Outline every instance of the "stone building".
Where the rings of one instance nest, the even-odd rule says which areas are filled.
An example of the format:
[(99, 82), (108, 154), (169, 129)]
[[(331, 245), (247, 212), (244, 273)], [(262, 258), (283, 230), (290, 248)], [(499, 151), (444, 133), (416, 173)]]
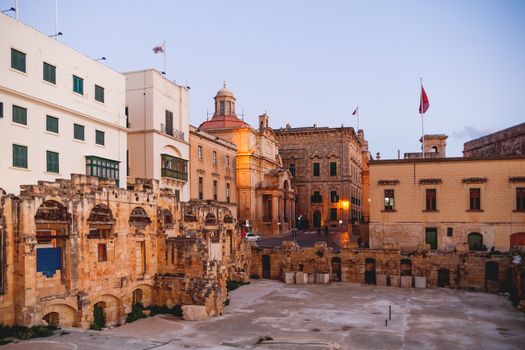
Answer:
[(190, 156), (190, 198), (193, 200), (215, 201), (221, 205), (227, 206), (231, 210), (234, 217), (237, 218), (237, 204), (236, 159), (237, 149), (236, 145), (230, 142), (226, 141), (206, 132), (200, 130), (194, 126), (190, 126), (190, 147), (191, 151)]
[(107, 325), (121, 325), (135, 303), (173, 306), (182, 304), (182, 309), (196, 309), (204, 317), (220, 314), (226, 295), (226, 281), (231, 278), (248, 279), (246, 271), (249, 265), (250, 251), (245, 245), (236, 229), (236, 220), (227, 207), (178, 202), (173, 192), (160, 188), (157, 180), (138, 180), (126, 189), (116, 188), (115, 182), (81, 175), (72, 175), (72, 179), (24, 186), (19, 197), (4, 194), (0, 195), (0, 283), (0, 324), (35, 325), (43, 322), (87, 328), (93, 321), (94, 305), (100, 306), (104, 310)]
[(142, 178), (155, 179), (160, 181), (161, 187), (173, 189), (182, 201), (188, 201), (190, 197), (190, 187), (188, 179), (188, 165), (190, 149), (189, 140), (189, 96), (187, 87), (178, 85), (166, 79), (164, 75), (153, 69), (125, 73), (126, 81), (126, 114), (129, 131), (128, 136), (128, 155), (129, 163), (128, 176)]
[(489, 159), (467, 158), (438, 158), (370, 161), (370, 248), (394, 248), (406, 251), (429, 247), (433, 250), (452, 252), (466, 246), (473, 250), (481, 250), (493, 247), (502, 252), (525, 244), (525, 156), (510, 156)]
[(36, 184), (39, 180), (52, 181), (56, 178), (67, 178), (71, 172), (116, 179), (121, 187), (126, 186), (126, 154), (125, 81), (123, 75), (84, 55), (72, 48), (4, 14), (0, 14), (0, 100), (0, 186), (10, 193), (19, 194), (21, 184)]
[(525, 122), (512, 127), (484, 136), (474, 140), (469, 141), (464, 144), (463, 155), (465, 157), (489, 158), (498, 156), (513, 155), (525, 155)]
[[(446, 140), (448, 136), (444, 134), (426, 134), (424, 136), (425, 158), (446, 158)], [(423, 158), (422, 152), (412, 152), (410, 153), (404, 153), (404, 159)], [(418, 142), (422, 142), (422, 138), (420, 138)]]
[(238, 214), (239, 222), (255, 232), (267, 235), (276, 234), (289, 231), (294, 225), (295, 199), (295, 193), (290, 181), (291, 177), (290, 172), (283, 165), (278, 152), (278, 144), (275, 133), (269, 126), (269, 117), (265, 114), (259, 116), (259, 128), (256, 129), (237, 117), (235, 110), (236, 99), (231, 91), (224, 86), (215, 96), (215, 111), (213, 117), (200, 125), (199, 129), (235, 144), (237, 148), (236, 165), (236, 172), (238, 195)]
[(316, 126), (294, 128), (288, 126), (275, 131), (279, 145), (279, 150), (284, 166), (288, 168), (293, 176), (292, 183), (297, 191), (296, 209), (295, 216), (301, 220), (296, 223), (301, 227), (318, 227), (326, 225), (333, 227), (338, 226), (340, 220), (346, 225), (362, 219), (361, 205), (362, 201), (362, 179), (363, 161), (367, 162), (368, 156), (367, 144), (364, 138), (364, 133), (361, 129), (357, 135), (352, 127), (333, 128)]

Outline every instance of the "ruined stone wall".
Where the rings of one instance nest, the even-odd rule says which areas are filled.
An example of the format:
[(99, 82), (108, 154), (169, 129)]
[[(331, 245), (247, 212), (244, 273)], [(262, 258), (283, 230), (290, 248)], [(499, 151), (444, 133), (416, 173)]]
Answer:
[[(226, 281), (231, 278), (238, 278), (249, 257), (236, 227), (236, 222), (228, 208), (211, 206), (204, 203), (187, 205), (179, 203), (174, 193), (160, 189), (156, 180), (140, 180), (128, 186), (128, 190), (117, 188), (114, 183), (80, 175), (73, 175), (72, 179), (23, 187), (20, 197), (1, 197), (0, 233), (6, 233), (7, 261), (2, 266), (7, 272), (5, 292), (0, 293), (0, 323), (27, 325), (39, 324), (50, 312), (58, 312), (60, 325), (87, 327), (92, 323), (94, 304), (103, 306), (108, 326), (122, 324), (134, 303), (153, 304), (194, 304), (206, 306), (208, 315), (219, 315), (226, 296)], [(192, 211), (195, 215), (186, 222), (183, 214)]]
[(507, 155), (525, 155), (525, 123), (524, 123), (493, 133), (465, 143), (463, 153), (464, 157), (469, 157), (488, 158)]
[[(400, 287), (401, 275), (409, 275), (413, 277), (426, 277), (426, 287), (446, 286), (446, 287), (487, 291), (498, 291), (503, 289), (510, 264), (510, 255), (489, 255), (485, 253), (451, 253), (420, 251), (405, 253), (398, 250), (354, 249), (333, 250), (328, 248), (325, 242), (317, 242), (314, 247), (306, 248), (299, 248), (295, 242), (284, 242), (281, 247), (266, 248), (254, 247), (252, 251), (251, 272), (252, 276), (282, 280), (286, 272), (329, 273), (331, 281), (343, 281), (359, 283), (367, 283), (366, 275), (371, 273), (374, 277), (370, 284), (386, 285), (388, 279), (390, 285)], [(496, 274), (486, 279), (488, 263), (496, 263)], [(440, 270), (448, 276), (448, 281), (439, 281)]]
[(12, 196), (8, 196), (0, 190), (0, 324), (13, 324), (15, 318), (14, 301), (15, 297), (14, 280), (15, 275), (14, 268), (14, 232), (12, 218), (9, 213), (17, 210), (13, 206)]

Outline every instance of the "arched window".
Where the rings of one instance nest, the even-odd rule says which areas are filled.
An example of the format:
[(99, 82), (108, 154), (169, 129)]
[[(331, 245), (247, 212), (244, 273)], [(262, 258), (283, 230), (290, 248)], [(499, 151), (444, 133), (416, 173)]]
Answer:
[(113, 226), (117, 221), (113, 218), (111, 210), (104, 204), (98, 204), (92, 209), (90, 214), (87, 220), (89, 227), (89, 231), (88, 238), (109, 238), (111, 235)]
[(468, 234), (468, 240), (469, 250), (474, 251), (479, 251), (483, 250), (483, 237), (480, 233), (474, 232), (472, 232)]
[(135, 226), (144, 227), (150, 224), (151, 220), (144, 209), (141, 207), (136, 207), (131, 211), (128, 223)]

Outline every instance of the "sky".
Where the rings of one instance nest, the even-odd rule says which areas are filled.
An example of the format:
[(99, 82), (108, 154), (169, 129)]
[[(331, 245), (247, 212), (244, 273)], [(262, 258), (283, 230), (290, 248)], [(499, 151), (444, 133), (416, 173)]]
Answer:
[[(244, 120), (257, 127), (258, 116), (266, 111), (270, 117), (270, 126), (276, 129), (286, 126), (358, 126), (352, 112), (359, 105), (359, 127), (363, 129), (373, 156), (380, 151), (382, 159), (397, 158), (398, 153), (420, 151), (421, 118), (418, 113), (421, 77), (430, 101), (430, 107), (424, 117), (424, 133), (449, 135), (447, 142), (447, 156), (462, 156), (463, 142), (524, 122), (525, 82), (525, 1), (448, 0), (406, 1), (267, 0), (263, 1), (237, 0), (206, 1), (58, 0), (58, 30), (63, 33), (61, 41), (90, 57), (106, 57), (105, 65), (122, 72), (149, 68), (164, 69), (162, 55), (153, 53), (152, 48), (166, 41), (167, 78), (190, 87), (190, 122), (197, 127), (213, 109), (213, 97), (224, 81), (237, 98), (237, 113), (244, 111)], [(55, 32), (55, 0), (19, 0), (19, 17), (21, 21), (43, 32), (51, 34)], [(0, 0), (1, 11), (15, 5), (15, 0)]]

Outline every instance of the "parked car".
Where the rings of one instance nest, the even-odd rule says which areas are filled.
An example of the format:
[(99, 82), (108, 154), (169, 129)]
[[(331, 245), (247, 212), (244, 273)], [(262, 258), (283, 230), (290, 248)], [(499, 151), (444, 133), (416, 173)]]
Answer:
[(261, 237), (254, 233), (250, 232), (248, 233), (247, 233), (245, 238), (249, 241), (257, 241), (257, 242), (261, 241)]

